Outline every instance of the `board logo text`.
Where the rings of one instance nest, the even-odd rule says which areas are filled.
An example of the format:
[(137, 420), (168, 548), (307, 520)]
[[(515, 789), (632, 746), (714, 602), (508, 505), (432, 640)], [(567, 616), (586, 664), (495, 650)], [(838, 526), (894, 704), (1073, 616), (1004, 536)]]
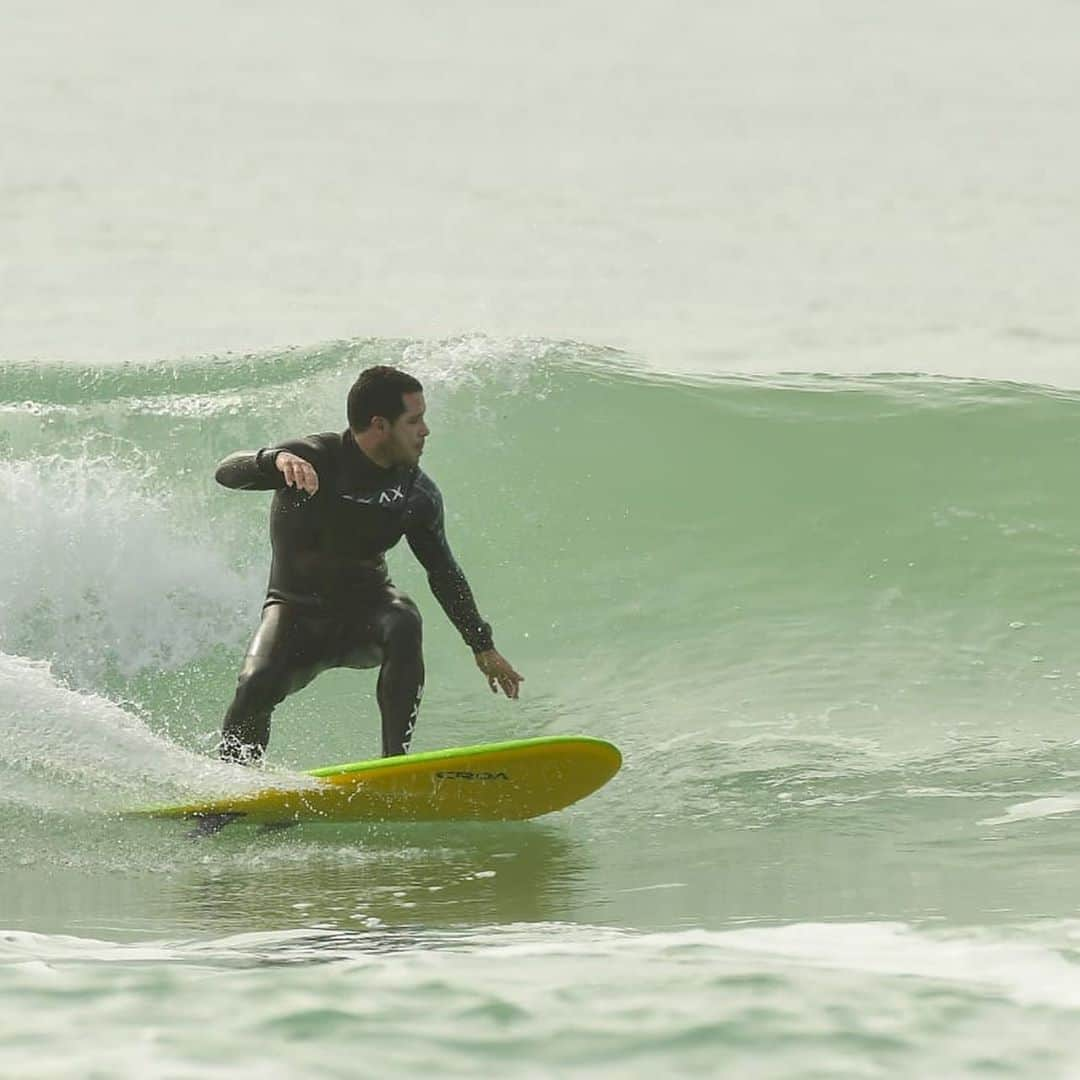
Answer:
[(509, 776), (504, 772), (482, 772), (458, 770), (454, 771), (440, 771), (435, 774), (436, 779), (451, 779), (475, 781), (489, 781), (496, 780), (509, 781)]

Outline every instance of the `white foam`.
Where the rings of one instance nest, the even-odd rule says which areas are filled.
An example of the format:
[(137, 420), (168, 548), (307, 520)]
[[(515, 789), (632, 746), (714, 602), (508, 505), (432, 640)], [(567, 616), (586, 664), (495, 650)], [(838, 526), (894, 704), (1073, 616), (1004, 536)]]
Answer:
[[(423, 947), (394, 950), (394, 967), (437, 966), (448, 972), (480, 967), (486, 972), (501, 971), (504, 989), (516, 981), (515, 971), (528, 970), (536, 977), (538, 963), (562, 972), (569, 957), (580, 973), (599, 963), (608, 973), (624, 970), (629, 983), (645, 964), (651, 973), (685, 977), (689, 968), (738, 975), (746, 969), (791, 978), (801, 969), (827, 969), (861, 978), (916, 978), (949, 984), (963, 991), (1007, 999), (1018, 1005), (1080, 1010), (1080, 978), (1067, 953), (1080, 933), (1080, 923), (1070, 922), (1019, 928), (923, 930), (899, 922), (807, 923), (717, 931), (700, 929), (644, 934), (604, 927), (570, 924), (521, 924), (471, 931), (428, 932)], [(15, 931), (0, 932), (0, 963), (19, 964), (36, 961), (52, 966), (90, 960), (117, 963), (190, 961), (213, 966), (261, 956), (324, 957), (329, 945), (334, 958), (351, 964), (378, 965), (385, 959), (364, 935), (344, 936), (338, 930), (311, 929), (246, 933), (215, 940), (126, 943)], [(492, 965), (499, 958), (516, 962)]]
[(178, 521), (162, 495), (147, 490), (148, 463), (133, 449), (124, 464), (110, 456), (88, 455), (76, 459), (44, 458), (8, 462), (0, 478), (0, 594), (0, 646), (10, 652), (55, 659), (63, 673), (84, 686), (96, 686), (110, 667), (127, 675), (148, 668), (178, 667), (225, 638), (230, 641), (245, 632), (262, 583), (257, 577), (236, 572), (211, 541), (207, 525)]
[(1058, 948), (1058, 940), (1080, 938), (1080, 923), (1072, 922), (1021, 928), (923, 930), (898, 922), (811, 923), (717, 931), (701, 929), (641, 935), (601, 928), (563, 927), (555, 934), (538, 939), (536, 927), (507, 928), (510, 934), (481, 935), (474, 939), (516, 956), (571, 953), (579, 957), (633, 955), (648, 956), (650, 968), (676, 961), (689, 950), (710, 953), (716, 962), (728, 965), (742, 953), (754, 957), (754, 971), (790, 972), (792, 967), (826, 968), (862, 976), (913, 977), (953, 983), (978, 992), (1004, 996), (1018, 1004), (1080, 1009), (1080, 982), (1075, 964)]
[(1080, 811), (1080, 795), (1061, 795), (1044, 797), (1016, 804), (1009, 808), (1005, 814), (997, 817), (984, 819), (978, 823), (982, 825), (992, 825), (1009, 824), (1021, 821), (1073, 813)]
[(259, 770), (244, 770), (193, 753), (154, 733), (140, 717), (102, 696), (65, 687), (56, 678), (48, 663), (0, 653), (0, 766), (5, 772), (6, 796), (19, 798), (18, 776), (31, 782), (31, 802), (39, 799), (41, 784), (33, 781), (42, 775), (65, 783), (63, 806), (107, 810), (121, 807), (135, 799), (159, 802), (171, 797), (249, 790), (267, 786), (267, 775)]
[(910, 976), (961, 983), (1001, 994), (1022, 1005), (1048, 1005), (1080, 1010), (1080, 985), (1075, 964), (1042, 942), (995, 939), (991, 932), (962, 931), (922, 932), (900, 923), (813, 924), (804, 923), (775, 928), (738, 930), (722, 935), (724, 948), (771, 955), (789, 962), (887, 976)]

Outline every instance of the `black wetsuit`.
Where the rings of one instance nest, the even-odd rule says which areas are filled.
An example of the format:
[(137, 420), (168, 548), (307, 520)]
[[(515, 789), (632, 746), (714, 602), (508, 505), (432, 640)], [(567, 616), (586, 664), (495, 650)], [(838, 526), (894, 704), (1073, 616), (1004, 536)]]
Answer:
[[(270, 520), (273, 559), (261, 623), (249, 647), (240, 675), (236, 695), (225, 716), (219, 753), (226, 760), (259, 760), (268, 744), (271, 712), (287, 695), (305, 686), (320, 672), (333, 667), (380, 668), (377, 691), (382, 723), (383, 756), (406, 753), (414, 729), (424, 680), (420, 613), (411, 599), (391, 584), (383, 555), (404, 536), (426, 571), (434, 595), (474, 653), (494, 648), (490, 626), (481, 619), (466, 579), (449, 548), (444, 534), (442, 497), (436, 485), (417, 467), (382, 468), (367, 458), (348, 432), (315, 435), (252, 453), (234, 453), (217, 466), (216, 479), (227, 488), (275, 491)], [(306, 459), (318, 474), (319, 488), (314, 496), (287, 486), (274, 461), (282, 450)]]

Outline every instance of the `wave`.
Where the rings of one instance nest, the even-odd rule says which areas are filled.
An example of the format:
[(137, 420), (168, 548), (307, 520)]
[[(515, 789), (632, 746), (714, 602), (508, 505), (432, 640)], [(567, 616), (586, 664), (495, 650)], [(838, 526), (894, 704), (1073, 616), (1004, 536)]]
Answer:
[(561, 983), (568, 960), (577, 965), (624, 964), (643, 972), (665, 969), (676, 978), (688, 961), (708, 957), (712, 962), (697, 969), (717, 972), (720, 980), (735, 979), (751, 957), (762, 980), (794, 978), (801, 969), (826, 968), (858, 977), (914, 978), (977, 994), (1001, 995), (1023, 1006), (1041, 1006), (1072, 1011), (1080, 1008), (1073, 966), (1080, 926), (1075, 920), (1049, 921), (1020, 929), (929, 929), (898, 922), (805, 922), (717, 931), (699, 929), (644, 933), (596, 925), (535, 923), (476, 929), (428, 930), (418, 947), (413, 931), (346, 931), (317, 928), (236, 934), (214, 940), (118, 942), (71, 936), (14, 931), (0, 931), (0, 965), (41, 960), (63, 971), (93, 961), (125, 968), (161, 961), (196, 961), (199, 966), (235, 970), (265, 966), (286, 967), (311, 958), (356, 968), (422, 962), (453, 974), (463, 966), (512, 971), (515, 963), (529, 961)]
[[(209, 747), (257, 611), (266, 569), (266, 498), (216, 489), (212, 466), (229, 451), (343, 425), (345, 392), (361, 366), (387, 361), (417, 372), (426, 384), (433, 433), (424, 462), (447, 496), (449, 537), (505, 652), (529, 677), (530, 698), (513, 715), (476, 700), (474, 677), (411, 559), (391, 553), (394, 578), (422, 601), (437, 674), (432, 745), (576, 729), (609, 736), (644, 757), (669, 740), (688, 748), (660, 767), (708, 773), (713, 748), (766, 736), (765, 768), (789, 735), (803, 760), (872, 750), (889, 760), (930, 761), (978, 736), (1006, 738), (1025, 717), (1016, 752), (1074, 739), (1080, 630), (1074, 617), (1080, 530), (1072, 455), (1080, 409), (1077, 396), (1040, 387), (903, 375), (859, 376), (690, 377), (652, 370), (629, 356), (577, 343), (473, 338), (441, 342), (370, 340), (240, 358), (216, 357), (167, 366), (0, 368), (0, 444), (9, 462), (0, 482), (0, 645), (8, 654), (46, 663), (72, 689), (134, 704), (153, 730), (196, 752)], [(363, 757), (353, 694), (329, 677), (308, 690), (274, 739), (285, 760), (306, 764)], [(703, 784), (700, 811), (707, 818), (711, 788)]]
[[(508, 1037), (520, 1059), (554, 1072), (604, 1066), (632, 1076), (651, 1074), (658, 1056), (678, 1071), (709, 1072), (719, 1063), (765, 1075), (804, 1075), (809, 1054), (833, 1073), (865, 1073), (868, 1060), (885, 1070), (932, 1075), (965, 1075), (988, 1070), (1031, 1076), (1031, 1061), (1054, 1072), (1075, 1072), (1072, 1031), (1079, 1002), (1074, 975), (1075, 922), (1007, 932), (919, 930), (901, 922), (804, 923), (718, 932), (625, 933), (599, 926), (546, 923), (446, 934), (414, 928), (396, 938), (380, 932), (286, 932), (236, 935), (207, 942), (154, 941), (121, 945), (85, 938), (6, 932), (0, 935), (2, 988), (39, 1008), (28, 1010), (27, 1028), (34, 1039), (34, 1059), (14, 1054), (18, 1065), (62, 1071), (73, 1059), (132, 1075), (151, 1062), (161, 1072), (177, 1072), (212, 1055), (227, 1057), (239, 1038), (251, 1042), (250, 1060), (274, 1076), (303, 1071), (317, 1042), (323, 1064), (348, 1072), (359, 1054), (416, 1075), (440, 1068), (467, 1074), (480, 1057), (504, 1063)], [(163, 965), (168, 965), (169, 1007), (154, 1027), (155, 1039), (94, 1040), (101, 1025), (134, 1024), (138, 1004), (161, 993)], [(224, 977), (231, 1001), (243, 1000), (244, 1009), (220, 1009), (208, 972)], [(201, 1030), (197, 1045), (181, 1037), (195, 1025)], [(413, 1015), (421, 1007), (426, 1021), (418, 1032)], [(56, 1045), (57, 1022), (70, 1038)]]

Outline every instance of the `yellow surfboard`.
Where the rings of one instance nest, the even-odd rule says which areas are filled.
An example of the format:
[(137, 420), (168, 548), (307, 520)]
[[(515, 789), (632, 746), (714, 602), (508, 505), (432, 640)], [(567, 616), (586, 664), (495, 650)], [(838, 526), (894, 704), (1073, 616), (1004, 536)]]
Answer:
[(226, 815), (229, 819), (268, 824), (304, 821), (499, 821), (528, 819), (561, 809), (596, 791), (620, 769), (620, 750), (605, 740), (582, 736), (551, 736), (386, 758), (310, 770), (314, 783), (298, 787), (276, 786), (203, 803), (155, 807), (137, 811), (142, 817), (211, 819)]

